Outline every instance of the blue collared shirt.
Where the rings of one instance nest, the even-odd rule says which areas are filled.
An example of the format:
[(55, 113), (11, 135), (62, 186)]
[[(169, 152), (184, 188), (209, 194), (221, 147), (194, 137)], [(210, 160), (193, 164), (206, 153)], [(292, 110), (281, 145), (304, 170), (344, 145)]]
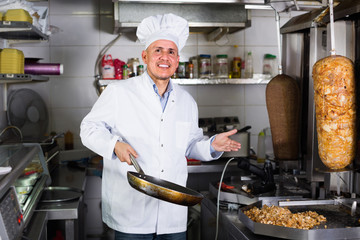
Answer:
[(151, 82), (153, 86), (154, 91), (158, 96), (159, 97), (163, 112), (164, 112), (165, 109), (171, 92), (173, 91), (173, 87), (171, 81), (169, 81), (169, 83), (165, 92), (163, 95), (164, 96), (160, 96), (158, 89), (156, 85), (153, 80), (149, 77)]

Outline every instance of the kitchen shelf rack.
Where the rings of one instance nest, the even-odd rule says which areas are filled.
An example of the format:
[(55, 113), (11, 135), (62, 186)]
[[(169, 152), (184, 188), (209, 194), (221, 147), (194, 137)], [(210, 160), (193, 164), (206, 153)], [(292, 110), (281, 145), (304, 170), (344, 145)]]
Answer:
[[(204, 79), (194, 78), (196, 79), (181, 78), (177, 79), (173, 79), (173, 82), (178, 84), (181, 85), (231, 85), (252, 84), (267, 84), (271, 80), (271, 76), (270, 75), (258, 74), (254, 74), (253, 78), (244, 78), (224, 79), (216, 78)], [(111, 80), (99, 79), (98, 81), (98, 85), (103, 86), (119, 81), (120, 80)]]
[(22, 74), (0, 74), (0, 83), (20, 83), (36, 81), (40, 82), (41, 81), (48, 81), (49, 79), (49, 77), (42, 76), (40, 75)]
[(46, 41), (50, 37), (44, 34), (36, 27), (29, 22), (21, 21), (0, 21), (0, 38), (10, 40), (42, 40)]
[[(23, 21), (0, 21), (0, 39), (3, 39), (7, 41), (16, 43), (21, 42), (32, 41), (36, 40), (37, 41), (47, 41), (49, 38), (49, 36), (43, 33), (35, 26), (29, 22)], [(10, 74), (2, 73), (0, 76), (0, 83), (4, 84), (3, 91), (3, 98), (4, 110), (7, 111), (7, 94), (8, 88), (7, 84), (20, 83), (36, 82), (43, 81), (47, 81), (50, 79), (47, 77), (37, 75), (25, 74)]]

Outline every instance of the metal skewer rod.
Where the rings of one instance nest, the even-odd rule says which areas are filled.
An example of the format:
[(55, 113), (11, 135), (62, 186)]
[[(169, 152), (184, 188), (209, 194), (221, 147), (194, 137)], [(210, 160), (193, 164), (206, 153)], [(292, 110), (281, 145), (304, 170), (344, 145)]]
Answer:
[(336, 55), (335, 46), (335, 41), (334, 24), (333, 7), (333, 0), (329, 0), (330, 16), (330, 27), (331, 43), (331, 49), (330, 54), (332, 55)]
[(279, 58), (278, 66), (278, 70), (279, 74), (282, 74), (282, 51), (281, 46), (282, 48), (281, 42), (280, 25), (280, 18), (279, 14), (275, 9), (275, 16), (277, 31), (277, 35), (278, 51), (278, 56), (279, 54), (278, 60)]

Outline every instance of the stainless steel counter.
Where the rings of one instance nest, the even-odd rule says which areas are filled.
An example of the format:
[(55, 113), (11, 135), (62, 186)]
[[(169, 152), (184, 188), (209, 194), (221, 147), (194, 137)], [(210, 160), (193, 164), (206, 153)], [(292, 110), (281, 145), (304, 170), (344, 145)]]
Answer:
[[(74, 200), (61, 202), (49, 203), (39, 203), (37, 209), (39, 212), (43, 211), (48, 213), (48, 220), (65, 220), (65, 231), (66, 239), (78, 239), (78, 236), (82, 236), (81, 232), (83, 231), (81, 221), (82, 223), (83, 203), (83, 197), (78, 198), (80, 199)], [(83, 192), (85, 190), (86, 178), (86, 170), (81, 168), (77, 168), (69, 167), (66, 165), (59, 165), (51, 174), (52, 181), (51, 186), (55, 186), (68, 187), (79, 189)]]
[[(271, 237), (258, 235), (251, 232), (238, 218), (238, 210), (219, 210), (219, 229), (218, 240), (238, 240), (243, 239), (248, 240), (279, 239)], [(205, 197), (202, 202), (201, 207), (201, 239), (205, 240), (208, 239), (214, 239), (215, 235), (216, 213), (216, 200), (208, 197), (211, 197), (207, 194), (205, 194)]]

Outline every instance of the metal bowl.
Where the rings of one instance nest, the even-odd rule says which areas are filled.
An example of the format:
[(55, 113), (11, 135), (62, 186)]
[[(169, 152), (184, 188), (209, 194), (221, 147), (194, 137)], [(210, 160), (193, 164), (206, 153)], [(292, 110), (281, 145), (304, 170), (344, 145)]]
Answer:
[(30, 193), (33, 187), (31, 186), (17, 186), (16, 188), (15, 186), (17, 194), (26, 194)]

